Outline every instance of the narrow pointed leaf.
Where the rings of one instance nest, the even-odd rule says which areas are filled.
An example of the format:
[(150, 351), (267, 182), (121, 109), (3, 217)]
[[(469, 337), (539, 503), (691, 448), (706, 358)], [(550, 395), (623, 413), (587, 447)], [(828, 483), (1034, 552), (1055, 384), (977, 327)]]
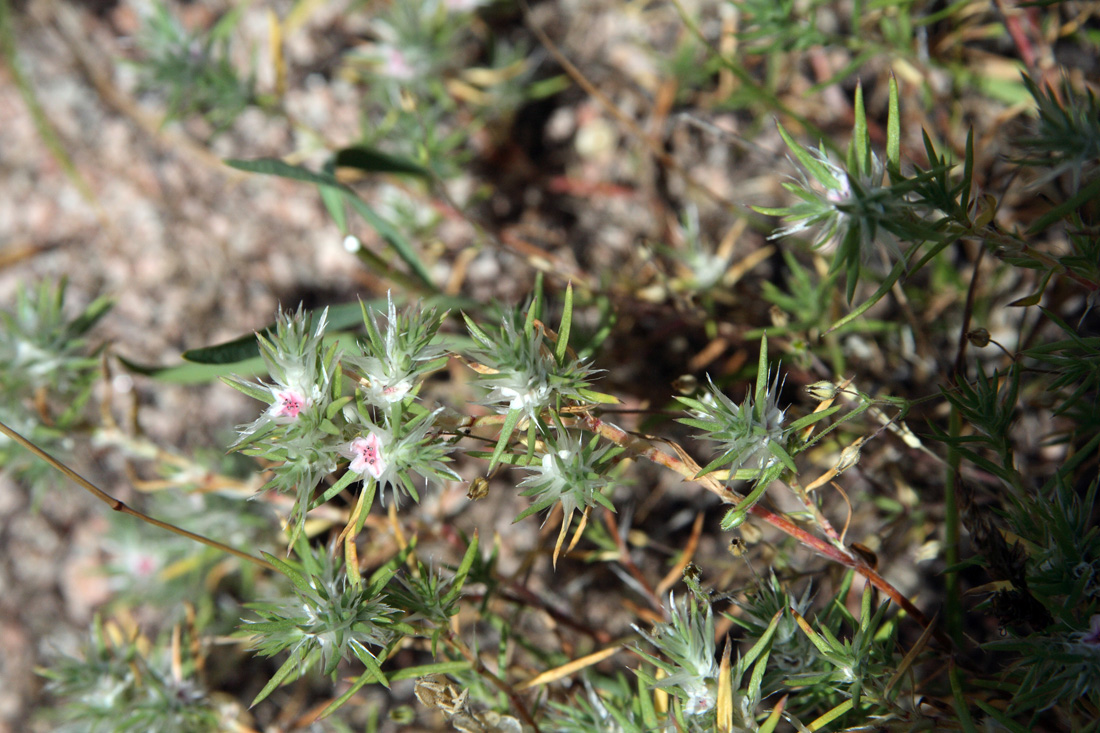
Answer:
[(251, 702), (250, 707), (253, 707), (264, 699), (274, 691), (285, 680), (294, 672), (299, 662), (293, 655), (288, 658)]
[(558, 340), (555, 351), (555, 355), (559, 363), (563, 362), (567, 354), (568, 342), (571, 330), (571, 326), (573, 305), (573, 291), (571, 281), (567, 286), (563, 308), (563, 312), (558, 333)]
[(847, 164), (848, 171), (856, 173), (861, 178), (867, 175), (870, 170), (870, 164), (869, 155), (870, 151), (869, 136), (863, 99), (862, 86), (861, 82), (857, 84), (853, 106), (854, 118), (854, 126), (848, 149)]
[(384, 152), (368, 146), (353, 146), (338, 151), (334, 159), (334, 166), (352, 168), (370, 173), (395, 173), (411, 175), (427, 179), (431, 177), (430, 171), (412, 160)]
[(886, 154), (888, 165), (892, 168), (897, 170), (900, 166), (900, 123), (898, 82), (892, 74), (889, 80), (889, 96), (887, 130), (887, 141)]
[(521, 410), (516, 409), (509, 411), (502, 427), (499, 439), (490, 462), (489, 470), (490, 474), (499, 462), (500, 458), (508, 444), (510, 439), (523, 415)]
[(793, 139), (782, 126), (778, 125), (780, 134), (797, 160), (815, 179), (828, 188), (833, 189), (839, 187), (840, 183), (833, 175), (826, 166)]

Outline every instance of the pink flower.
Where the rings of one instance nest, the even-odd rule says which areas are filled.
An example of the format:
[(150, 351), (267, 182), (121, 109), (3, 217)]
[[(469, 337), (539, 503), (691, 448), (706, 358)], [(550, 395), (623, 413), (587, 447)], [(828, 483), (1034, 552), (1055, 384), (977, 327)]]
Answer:
[(401, 80), (412, 80), (416, 75), (416, 70), (406, 55), (401, 49), (393, 47), (383, 47), (384, 67), (386, 75), (394, 79)]
[(387, 468), (383, 457), (381, 441), (375, 433), (371, 433), (367, 438), (360, 437), (353, 440), (350, 445), (350, 450), (352, 457), (349, 469), (358, 473), (368, 473), (377, 480)]
[(1081, 641), (1088, 644), (1095, 645), (1100, 645), (1100, 614), (1094, 614), (1090, 620), (1090, 630), (1082, 633)]
[(270, 409), (270, 416), (274, 418), (289, 418), (289, 420), (296, 420), (301, 410), (309, 406), (310, 402), (306, 397), (291, 389), (286, 389), (273, 392), (275, 400)]

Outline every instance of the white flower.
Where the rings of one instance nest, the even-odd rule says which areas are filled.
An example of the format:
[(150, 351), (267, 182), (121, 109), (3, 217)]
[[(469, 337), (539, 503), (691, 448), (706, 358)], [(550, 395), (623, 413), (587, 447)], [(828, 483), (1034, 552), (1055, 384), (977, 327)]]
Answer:
[(546, 383), (538, 383), (525, 390), (521, 391), (507, 386), (500, 386), (495, 389), (495, 394), (490, 394), (490, 399), (509, 400), (509, 410), (520, 410), (528, 414), (535, 414), (549, 401), (550, 389)]

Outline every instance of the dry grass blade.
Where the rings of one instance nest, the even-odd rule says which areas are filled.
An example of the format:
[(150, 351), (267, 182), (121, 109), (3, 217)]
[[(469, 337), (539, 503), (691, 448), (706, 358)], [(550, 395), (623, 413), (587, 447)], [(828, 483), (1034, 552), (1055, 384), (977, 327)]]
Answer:
[(516, 691), (522, 691), (545, 685), (570, 676), (602, 661), (611, 657), (623, 649), (621, 643), (585, 656), (540, 674), (516, 686)]

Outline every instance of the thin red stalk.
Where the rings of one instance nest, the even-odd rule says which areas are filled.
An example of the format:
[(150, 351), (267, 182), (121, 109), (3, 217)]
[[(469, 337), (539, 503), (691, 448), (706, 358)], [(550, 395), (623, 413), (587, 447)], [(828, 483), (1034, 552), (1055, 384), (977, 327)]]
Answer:
[[(794, 538), (820, 555), (852, 569), (885, 594), (907, 613), (926, 628), (930, 623), (929, 619), (910, 601), (857, 555), (847, 553), (796, 525), (784, 516), (773, 513), (757, 503), (749, 509), (749, 513)], [(719, 496), (724, 502), (735, 505), (742, 501), (740, 497), (716, 480), (707, 476), (697, 476), (697, 472), (681, 460), (662, 451), (648, 441), (638, 438), (615, 426), (590, 415), (584, 415), (577, 420), (579, 424), (639, 456), (666, 467), (693, 481)], [(949, 648), (951, 642), (938, 630), (935, 635)]]

